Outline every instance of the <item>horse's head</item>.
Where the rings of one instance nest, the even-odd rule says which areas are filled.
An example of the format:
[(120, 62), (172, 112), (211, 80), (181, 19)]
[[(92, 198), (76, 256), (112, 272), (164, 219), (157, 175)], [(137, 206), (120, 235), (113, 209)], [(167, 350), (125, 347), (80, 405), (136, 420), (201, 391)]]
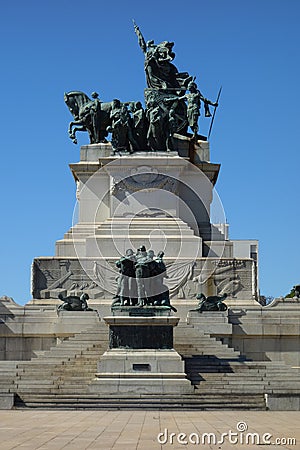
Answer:
[(78, 119), (78, 115), (79, 109), (76, 99), (74, 96), (70, 95), (72, 93), (64, 93), (64, 100), (69, 110), (74, 118), (74, 119)]
[(64, 93), (64, 100), (75, 120), (79, 118), (80, 113), (80, 109), (87, 103), (91, 102), (91, 101), (88, 96), (84, 93), (79, 91), (71, 91), (73, 92)]

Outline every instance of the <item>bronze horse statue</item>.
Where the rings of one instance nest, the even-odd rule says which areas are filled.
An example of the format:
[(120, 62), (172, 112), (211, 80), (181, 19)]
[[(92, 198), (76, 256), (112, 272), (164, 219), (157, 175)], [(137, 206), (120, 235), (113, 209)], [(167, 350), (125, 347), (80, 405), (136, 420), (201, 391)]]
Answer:
[(110, 115), (112, 108), (112, 102), (100, 102), (95, 95), (96, 100), (91, 100), (84, 92), (78, 91), (72, 91), (64, 94), (64, 100), (69, 110), (75, 119), (70, 122), (68, 132), (70, 137), (75, 144), (77, 144), (76, 133), (78, 131), (88, 131), (91, 145), (92, 143), (107, 142), (105, 138), (108, 134), (107, 128), (111, 125)]

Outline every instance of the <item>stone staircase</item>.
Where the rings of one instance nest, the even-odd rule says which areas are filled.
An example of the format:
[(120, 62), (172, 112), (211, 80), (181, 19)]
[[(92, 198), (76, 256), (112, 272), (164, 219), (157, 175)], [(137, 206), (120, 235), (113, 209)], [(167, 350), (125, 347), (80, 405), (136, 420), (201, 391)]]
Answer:
[(185, 358), (195, 355), (213, 355), (219, 358), (241, 358), (240, 352), (235, 350), (232, 348), (206, 333), (201, 332), (200, 328), (196, 328), (192, 325), (184, 322), (180, 322), (174, 331), (174, 347), (177, 351), (180, 354)]
[[(188, 378), (195, 387), (195, 395), (199, 400), (202, 409), (206, 410), (225, 409), (266, 410), (265, 400), (263, 391), (259, 392), (254, 395), (246, 390), (243, 392), (235, 392), (233, 387), (231, 391), (227, 393), (222, 387), (222, 382), (221, 377), (224, 372), (234, 372), (230, 367), (230, 363), (233, 362), (239, 367), (243, 364), (245, 358), (237, 351), (213, 337), (190, 324), (183, 322), (175, 328), (174, 347), (182, 356), (185, 362), (185, 371)], [(220, 390), (216, 390), (213, 384), (206, 383), (205, 374), (212, 374), (215, 380), (219, 382)], [(248, 375), (248, 380), (252, 377)]]
[(17, 369), (16, 369), (18, 362), (16, 361), (1, 361), (0, 364), (0, 392), (3, 393), (10, 393), (15, 391), (15, 385)]
[(36, 357), (29, 361), (15, 362), (4, 361), (0, 365), (0, 388), (4, 392), (17, 394), (15, 407), (81, 409), (164, 409), (177, 410), (181, 408), (193, 410), (237, 409), (250, 410), (263, 410), (267, 407), (266, 402), (269, 395), (284, 395), (287, 391), (298, 396), (300, 392), (299, 374), (283, 363), (248, 361), (237, 351), (189, 324), (180, 322), (174, 333), (174, 347), (184, 359), (187, 376), (196, 390), (190, 395), (142, 395), (128, 396), (91, 394), (88, 389), (97, 369), (97, 362), (108, 346), (108, 329), (104, 322), (98, 322), (86, 330), (66, 339), (56, 346), (46, 351), (36, 352)]
[[(122, 397), (116, 395), (102, 396), (88, 392), (88, 387), (93, 378), (100, 355), (107, 349), (108, 344), (107, 340), (108, 328), (101, 321), (88, 330), (77, 334), (45, 352), (37, 352), (37, 358), (27, 362), (17, 363), (14, 389), (18, 396), (17, 407), (55, 408), (128, 409), (171, 409), (175, 410), (179, 408), (192, 409), (264, 409), (264, 402), (262, 394), (259, 398), (254, 397), (236, 396), (226, 401), (217, 394), (210, 395), (205, 391), (202, 395), (195, 390), (196, 395), (172, 396), (142, 395)], [(175, 330), (175, 349), (185, 357), (188, 376), (197, 389), (198, 387), (194, 377), (196, 365), (189, 364), (189, 360), (195, 362), (198, 358), (191, 355), (218, 355), (218, 358), (237, 359), (241, 358), (240, 354), (231, 348), (212, 337), (205, 335), (192, 326), (182, 323)]]
[(195, 387), (195, 395), (202, 401), (203, 409), (224, 409), (228, 408), (251, 409), (267, 409), (268, 396), (293, 395), (300, 395), (300, 379), (298, 371), (294, 370), (283, 362), (259, 361), (249, 361), (237, 351), (195, 328), (182, 322), (175, 331), (175, 347), (185, 360), (185, 371), (188, 378)]
[(108, 328), (103, 322), (99, 322), (88, 329), (76, 334), (72, 337), (66, 339), (56, 346), (51, 348), (47, 351), (36, 352), (37, 357), (28, 361), (18, 362), (16, 365), (16, 376), (14, 382), (14, 389), (19, 398), (19, 405), (33, 403), (38, 398), (40, 399), (48, 397), (54, 400), (57, 396), (68, 395), (70, 394), (79, 396), (86, 393), (87, 387), (97, 370), (97, 363), (100, 357), (108, 348)]

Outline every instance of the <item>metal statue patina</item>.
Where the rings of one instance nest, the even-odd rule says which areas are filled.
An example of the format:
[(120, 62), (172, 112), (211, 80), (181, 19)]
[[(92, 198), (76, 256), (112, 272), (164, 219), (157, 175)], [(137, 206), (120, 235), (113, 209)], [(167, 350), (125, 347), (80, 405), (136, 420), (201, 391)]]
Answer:
[(116, 263), (120, 274), (118, 278), (118, 285), (117, 292), (115, 297), (114, 304), (126, 305), (131, 304), (133, 305), (137, 303), (135, 290), (135, 268), (136, 258), (132, 249), (127, 249), (125, 256), (121, 257)]
[(84, 293), (80, 296), (71, 295), (64, 298), (62, 294), (58, 294), (59, 301), (60, 299), (63, 303), (56, 308), (58, 312), (63, 310), (70, 311), (93, 311), (92, 309), (88, 307), (87, 301), (89, 297), (87, 293)]
[[(173, 63), (175, 56), (173, 49), (174, 42), (164, 41), (155, 45), (154, 40), (146, 41), (139, 27), (133, 20), (135, 33), (138, 39), (138, 43), (144, 55), (144, 67), (147, 87), (145, 91), (145, 110), (140, 101), (132, 102), (122, 102), (118, 99), (108, 102), (102, 102), (96, 92), (91, 93), (92, 100), (84, 92), (76, 91), (65, 93), (64, 99), (74, 119), (69, 126), (69, 135), (73, 142), (77, 143), (76, 132), (81, 131), (88, 132), (91, 144), (106, 143), (107, 134), (111, 134), (111, 142), (113, 149), (113, 153), (128, 154), (138, 151), (169, 151), (173, 149), (173, 139), (175, 133), (188, 137), (192, 140), (197, 140), (199, 128), (198, 121), (202, 104), (204, 105), (205, 117), (210, 117), (209, 105), (215, 107), (209, 133), (210, 134), (221, 90), (215, 102), (210, 101), (201, 94), (195, 82), (195, 77), (186, 72), (180, 72)], [(187, 133), (190, 127), (192, 134)]]
[(175, 53), (173, 51), (174, 42), (164, 41), (159, 44), (154, 44), (154, 40), (151, 40), (146, 43), (144, 38), (139, 28), (134, 21), (134, 30), (138, 38), (139, 45), (145, 56), (145, 62), (144, 67), (146, 76), (146, 80), (148, 88), (157, 89), (176, 89), (179, 94), (183, 88), (185, 90), (188, 84), (192, 79), (192, 78), (187, 72), (179, 73), (175, 65), (170, 61), (173, 61), (175, 57)]
[(65, 102), (74, 118), (75, 119), (69, 123), (69, 135), (73, 142), (77, 145), (76, 132), (79, 131), (87, 131), (90, 139), (90, 143), (94, 143), (107, 142), (105, 138), (107, 137), (108, 133), (107, 128), (111, 123), (111, 113), (113, 105), (112, 102), (102, 104), (98, 98), (98, 94), (92, 93), (96, 96), (95, 100), (91, 100), (85, 93), (78, 91), (72, 91), (74, 92), (65, 93), (64, 98)]
[(130, 102), (130, 110), (132, 117), (132, 131), (134, 139), (132, 143), (134, 151), (142, 150), (146, 150), (148, 148), (147, 137), (147, 132), (149, 125), (146, 114), (142, 106), (141, 102)]
[(132, 249), (127, 249), (126, 254), (115, 263), (119, 269), (120, 274), (118, 280), (118, 288), (112, 304), (112, 308), (122, 306), (134, 306), (139, 307), (150, 306), (156, 306), (168, 308), (177, 311), (170, 303), (170, 299), (168, 287), (164, 283), (164, 278), (167, 278), (166, 267), (163, 260), (164, 252), (160, 251), (155, 258), (154, 250), (146, 250), (146, 246), (142, 245), (137, 250), (135, 256)]
[(196, 298), (200, 301), (199, 302), (198, 307), (193, 311), (198, 311), (202, 313), (204, 311), (225, 311), (229, 308), (227, 306), (223, 301), (227, 298), (227, 294), (225, 293), (221, 296), (210, 296), (206, 297), (203, 293), (199, 293)]

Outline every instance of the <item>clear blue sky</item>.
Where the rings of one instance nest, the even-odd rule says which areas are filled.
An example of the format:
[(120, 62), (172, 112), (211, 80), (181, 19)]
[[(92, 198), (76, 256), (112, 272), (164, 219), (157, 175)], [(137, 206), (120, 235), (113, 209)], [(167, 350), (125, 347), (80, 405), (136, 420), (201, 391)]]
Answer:
[[(299, 256), (299, 235), (300, 213), (299, 203), (300, 131), (299, 109), (300, 99), (300, 63), (299, 59), (300, 29), (300, 2), (296, 0), (198, 0), (187, 2), (173, 0), (144, 2), (131, 1), (57, 0), (48, 1), (14, 0), (1, 4), (0, 30), (1, 36), (1, 69), (0, 73), (1, 99), (1, 223), (0, 295), (12, 296), (17, 303), (24, 304), (30, 299), (30, 266), (34, 257), (54, 255), (54, 243), (71, 227), (76, 188), (67, 164), (79, 160), (79, 146), (89, 141), (83, 132), (76, 147), (67, 136), (67, 127), (71, 117), (63, 101), (63, 91), (82, 90), (89, 95), (95, 89), (106, 102), (119, 97), (122, 101), (143, 100), (144, 86), (143, 57), (134, 34), (131, 19), (135, 18), (146, 39), (175, 41), (176, 65), (180, 70), (196, 75), (199, 87), (205, 96), (214, 100), (221, 84), (224, 88), (211, 139), (211, 161), (222, 164), (217, 189), (225, 209), (231, 239), (258, 239), (260, 244), (260, 285), (262, 294), (276, 296), (287, 294), (293, 285), (300, 282)], [(203, 119), (199, 124), (204, 135), (207, 131), (208, 122)]]

